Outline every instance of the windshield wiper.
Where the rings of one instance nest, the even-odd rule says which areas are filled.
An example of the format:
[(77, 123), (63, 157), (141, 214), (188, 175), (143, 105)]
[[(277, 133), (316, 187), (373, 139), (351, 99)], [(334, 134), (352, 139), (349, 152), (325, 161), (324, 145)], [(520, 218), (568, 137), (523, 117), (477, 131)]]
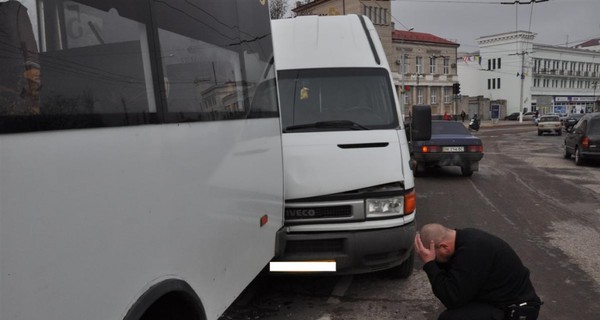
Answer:
[(355, 130), (370, 130), (370, 129), (362, 125), (352, 121), (348, 120), (336, 120), (334, 121), (324, 121), (312, 123), (302, 124), (289, 126), (285, 128), (285, 131), (289, 131), (305, 129), (314, 128), (343, 128)]

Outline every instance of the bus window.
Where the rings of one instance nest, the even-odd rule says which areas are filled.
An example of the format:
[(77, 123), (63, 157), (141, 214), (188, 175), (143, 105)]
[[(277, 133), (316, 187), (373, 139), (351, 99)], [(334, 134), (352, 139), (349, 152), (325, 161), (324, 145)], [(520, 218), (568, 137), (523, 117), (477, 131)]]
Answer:
[[(169, 121), (219, 120), (247, 118), (251, 114), (250, 102), (259, 84), (265, 80), (265, 72), (271, 57), (264, 54), (272, 51), (270, 34), (268, 21), (250, 21), (256, 14), (248, 11), (257, 10), (253, 2), (230, 0), (218, 0), (202, 1), (201, 7), (198, 1), (173, 0), (175, 1), (155, 1), (161, 56), (164, 76), (168, 88), (166, 98)], [(277, 116), (277, 104), (270, 104), (268, 112), (264, 112), (265, 105), (261, 104), (260, 117), (270, 117)], [(274, 78), (272, 73), (266, 75)], [(242, 17), (248, 17), (245, 22)]]
[(42, 114), (55, 115), (90, 114), (129, 115), (133, 114), (155, 112), (156, 108), (150, 70), (150, 61), (145, 24), (124, 15), (133, 12), (130, 1), (123, 5), (120, 1), (92, 0), (71, 1), (52, 0), (43, 2), (40, 18), (44, 52), (41, 53), (41, 78), (42, 86), (40, 110)]

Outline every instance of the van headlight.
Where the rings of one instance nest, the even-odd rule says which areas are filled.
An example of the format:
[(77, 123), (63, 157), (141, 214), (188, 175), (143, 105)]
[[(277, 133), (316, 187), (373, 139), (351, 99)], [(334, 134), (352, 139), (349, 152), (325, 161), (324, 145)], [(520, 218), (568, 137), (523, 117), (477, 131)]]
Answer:
[(404, 207), (403, 202), (403, 197), (399, 195), (399, 197), (379, 198), (366, 199), (366, 204), (367, 218), (381, 217), (385, 217), (395, 215), (399, 215), (403, 214)]

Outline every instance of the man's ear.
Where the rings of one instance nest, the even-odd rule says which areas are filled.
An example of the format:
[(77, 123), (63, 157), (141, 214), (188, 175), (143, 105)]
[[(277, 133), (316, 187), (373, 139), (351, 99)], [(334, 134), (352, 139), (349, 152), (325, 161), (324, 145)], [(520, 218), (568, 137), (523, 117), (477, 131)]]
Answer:
[(449, 250), (449, 244), (445, 241), (441, 241), (443, 242), (440, 242), (438, 246), (440, 249)]

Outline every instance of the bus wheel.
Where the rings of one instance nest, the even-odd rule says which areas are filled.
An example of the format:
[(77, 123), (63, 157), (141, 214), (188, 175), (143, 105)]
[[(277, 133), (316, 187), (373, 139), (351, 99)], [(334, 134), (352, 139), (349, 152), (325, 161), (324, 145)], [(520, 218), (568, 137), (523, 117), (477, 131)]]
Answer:
[(181, 295), (175, 292), (173, 292), (165, 295), (156, 301), (144, 314), (139, 320), (204, 320), (204, 317), (196, 313), (191, 305), (192, 302), (186, 299)]

